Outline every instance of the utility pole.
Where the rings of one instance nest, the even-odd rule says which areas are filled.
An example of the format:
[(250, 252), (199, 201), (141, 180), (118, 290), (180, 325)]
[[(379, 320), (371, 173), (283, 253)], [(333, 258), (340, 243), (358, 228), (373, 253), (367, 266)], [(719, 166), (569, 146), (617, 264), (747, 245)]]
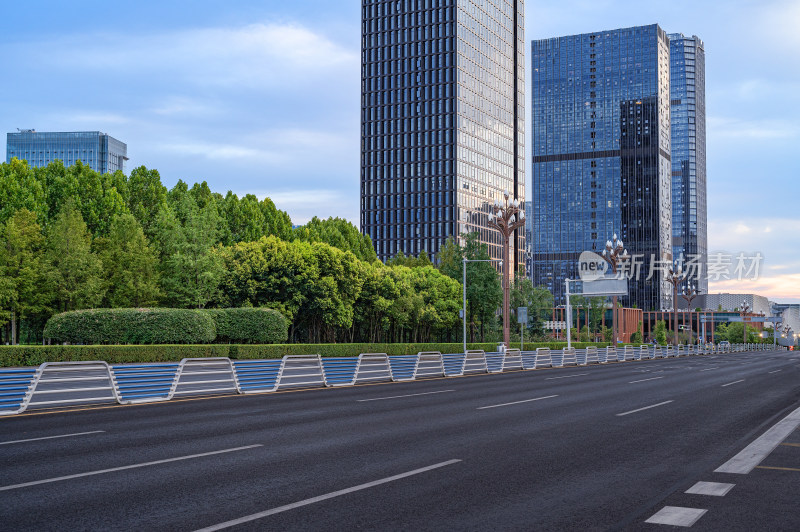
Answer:
[[(625, 250), (622, 240), (618, 240), (617, 234), (614, 234), (612, 240), (607, 241), (602, 256), (611, 267), (613, 274), (617, 274), (618, 265), (629, 258), (627, 250)], [(617, 319), (617, 296), (613, 296), (612, 301), (612, 330), (613, 344), (615, 348), (618, 342)]]
[(694, 299), (700, 294), (700, 290), (697, 286), (690, 283), (688, 286), (688, 290), (685, 288), (682, 293), (682, 297), (686, 300), (690, 318), (690, 338), (692, 335), (693, 324), (691, 304)]
[(742, 317), (743, 329), (743, 343), (747, 344), (747, 322), (745, 321), (745, 317), (751, 309), (749, 305), (746, 301), (743, 301), (740, 308)]
[(510, 240), (515, 231), (524, 225), (524, 212), (520, 208), (519, 202), (515, 199), (509, 200), (509, 194), (507, 190), (504, 194), (505, 200), (504, 205), (497, 202), (493, 205), (493, 213), (489, 215), (488, 226), (499, 231), (502, 237), (502, 249), (503, 256), (502, 271), (503, 303), (503, 338), (507, 349), (510, 344), (510, 290), (512, 266), (510, 258)]
[(673, 344), (677, 346), (678, 344), (678, 293), (677, 286), (687, 278), (680, 266), (676, 264), (668, 270), (667, 281), (673, 285), (673, 305), (674, 321), (673, 319), (674, 326), (673, 330), (674, 334), (674, 339)]

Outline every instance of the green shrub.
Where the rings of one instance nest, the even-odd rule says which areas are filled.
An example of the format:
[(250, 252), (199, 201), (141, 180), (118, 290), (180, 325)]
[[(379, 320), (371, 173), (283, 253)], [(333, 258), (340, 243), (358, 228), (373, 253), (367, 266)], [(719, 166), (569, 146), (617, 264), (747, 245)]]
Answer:
[(93, 309), (62, 313), (51, 317), (45, 326), (44, 337), (57, 342), (64, 342), (76, 344), (199, 344), (213, 342), (216, 337), (216, 328), (213, 320), (209, 314), (198, 310), (172, 309)]
[(216, 342), (222, 342), (252, 344), (274, 344), (286, 342), (288, 338), (288, 321), (282, 314), (275, 310), (263, 308), (231, 308), (227, 309), (213, 309), (203, 311), (210, 315), (215, 322), (217, 335)]
[[(445, 343), (441, 344), (311, 344), (267, 345), (210, 344), (202, 345), (71, 345), (33, 346), (0, 346), (0, 367), (36, 366), (45, 362), (82, 361), (105, 361), (111, 364), (134, 363), (177, 362), (184, 358), (223, 357), (238, 359), (280, 358), (286, 355), (319, 354), (323, 356), (357, 356), (361, 353), (386, 353), (390, 355), (412, 355), (422, 351), (439, 351), (443, 353), (461, 353), (462, 344)], [(562, 348), (567, 344), (560, 342), (547, 343), (525, 343), (526, 350), (532, 350), (538, 347)], [(468, 349), (482, 349), (488, 352), (496, 350), (496, 344), (467, 344)], [(573, 347), (582, 348), (592, 344), (602, 348), (607, 344), (596, 344), (574, 343)]]
[(36, 366), (46, 362), (91, 361), (105, 361), (111, 364), (134, 363), (177, 362), (184, 358), (225, 357), (229, 356), (230, 346), (226, 345), (208, 344), (204, 345), (116, 345), (104, 346), (100, 345), (82, 346), (71, 345), (35, 346), (0, 346), (0, 367)]

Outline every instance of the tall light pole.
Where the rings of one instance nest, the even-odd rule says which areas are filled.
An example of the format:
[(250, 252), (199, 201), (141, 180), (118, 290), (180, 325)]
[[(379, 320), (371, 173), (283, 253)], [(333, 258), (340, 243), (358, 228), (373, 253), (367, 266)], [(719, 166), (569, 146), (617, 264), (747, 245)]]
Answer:
[(687, 303), (687, 309), (689, 310), (690, 322), (690, 339), (692, 335), (692, 315), (691, 304), (694, 299), (699, 295), (700, 289), (695, 285), (689, 283), (688, 287), (684, 288), (682, 292), (682, 297)]
[(503, 336), (506, 347), (510, 346), (510, 287), (511, 279), (510, 240), (515, 231), (524, 225), (524, 213), (520, 208), (519, 202), (514, 199), (509, 200), (509, 192), (504, 193), (505, 200), (503, 204), (496, 201), (493, 207), (493, 212), (489, 215), (488, 226), (498, 230), (502, 237), (502, 247), (503, 251), (502, 266), (503, 308)]
[[(627, 250), (625, 250), (622, 240), (618, 239), (617, 234), (614, 234), (612, 240), (607, 241), (602, 256), (610, 266), (613, 274), (617, 274), (619, 264), (629, 258)], [(613, 344), (615, 348), (618, 342), (617, 321), (617, 296), (613, 296), (612, 301), (612, 328)]]
[(674, 314), (673, 318), (674, 328), (673, 327), (674, 335), (674, 339), (673, 344), (677, 346), (678, 342), (678, 285), (686, 279), (686, 275), (680, 266), (676, 263), (673, 267), (669, 268), (667, 278), (668, 282), (673, 285), (673, 310)]
[(748, 303), (744, 299), (740, 307), (742, 317), (743, 329), (743, 343), (747, 344), (747, 324), (745, 321), (745, 317), (751, 309)]

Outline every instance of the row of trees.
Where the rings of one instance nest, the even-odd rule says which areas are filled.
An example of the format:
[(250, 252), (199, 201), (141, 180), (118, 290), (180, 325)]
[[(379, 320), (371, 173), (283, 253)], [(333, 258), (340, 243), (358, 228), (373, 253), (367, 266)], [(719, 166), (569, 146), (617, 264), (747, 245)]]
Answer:
[[(59, 161), (43, 168), (31, 168), (23, 161), (0, 164), (0, 341), (40, 341), (44, 323), (53, 313), (99, 307), (115, 308), (161, 306), (179, 308), (269, 307), (280, 311), (290, 320), (290, 341), (411, 341), (454, 340), (460, 338), (461, 276), (462, 258), (488, 258), (487, 250), (470, 234), (463, 248), (450, 239), (441, 251), (436, 268), (428, 257), (408, 258), (399, 255), (385, 265), (377, 261), (371, 240), (350, 223), (342, 219), (314, 220), (293, 229), (289, 216), (268, 199), (213, 193), (205, 183), (189, 186), (180, 180), (170, 191), (162, 184), (158, 172), (141, 166), (130, 173), (99, 174), (79, 163), (66, 169)], [(497, 313), (502, 297), (499, 275), (490, 263), (469, 263), (467, 294), (471, 341), (493, 339), (497, 331)], [(532, 306), (529, 325), (534, 336), (541, 331), (542, 311), (552, 306), (552, 296), (526, 279), (515, 280), (512, 306)]]

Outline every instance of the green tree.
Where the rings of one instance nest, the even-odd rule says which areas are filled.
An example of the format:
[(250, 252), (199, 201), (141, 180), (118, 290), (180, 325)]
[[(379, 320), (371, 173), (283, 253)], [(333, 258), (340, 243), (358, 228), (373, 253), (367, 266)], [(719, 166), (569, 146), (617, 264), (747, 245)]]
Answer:
[(357, 337), (371, 343), (383, 342), (392, 325), (390, 312), (394, 303), (400, 296), (399, 288), (395, 279), (391, 274), (392, 270), (379, 261), (362, 264), (362, 289), (354, 305), (354, 332), (351, 338)]
[(550, 318), (554, 300), (552, 293), (545, 287), (535, 287), (530, 279), (522, 274), (518, 274), (513, 283), (511, 289), (511, 306), (514, 311), (519, 307), (524, 306), (528, 308), (528, 320), (526, 327), (535, 339), (541, 338), (545, 335), (544, 326), (544, 321)]
[(174, 306), (203, 308), (211, 301), (218, 297), (219, 285), (222, 280), (223, 258), (214, 248), (219, 236), (220, 219), (214, 202), (208, 202), (202, 210), (194, 203), (192, 213), (188, 215), (185, 225), (181, 226), (179, 222), (169, 210), (165, 210), (160, 216), (158, 233), (162, 252), (162, 284), (168, 302)]
[(462, 278), (462, 270), (463, 250), (453, 237), (449, 236), (445, 242), (440, 248), (439, 253), (437, 257), (438, 261), (438, 267), (441, 272), (451, 278), (460, 281)]
[(158, 260), (155, 252), (150, 246), (141, 226), (132, 214), (124, 214), (114, 219), (111, 225), (109, 235), (94, 240), (104, 269), (107, 282), (106, 304), (111, 307), (145, 307), (155, 305), (161, 297), (159, 287), (157, 265)]
[(404, 266), (410, 268), (434, 266), (433, 265), (426, 251), (423, 250), (418, 257), (410, 256), (405, 256), (403, 252), (399, 251), (397, 254), (386, 261), (386, 266)]
[(295, 229), (293, 233), (293, 239), (308, 242), (323, 242), (343, 251), (351, 251), (359, 260), (370, 262), (378, 259), (369, 236), (362, 234), (352, 223), (340, 218), (329, 218), (324, 220), (314, 217), (306, 224)]
[(46, 244), (46, 257), (49, 264), (49, 282), (53, 292), (55, 308), (60, 312), (96, 307), (102, 300), (105, 292), (102, 261), (91, 251), (91, 237), (80, 213), (72, 200), (68, 201), (47, 231)]
[(26, 209), (21, 209), (8, 219), (3, 228), (0, 243), (0, 277), (3, 281), (0, 287), (0, 307), (10, 321), (10, 336), (12, 344), (18, 344), (19, 321), (30, 316), (47, 310), (48, 304), (52, 296), (47, 289), (48, 266), (44, 253), (44, 239), (34, 213)]
[(127, 204), (129, 210), (141, 225), (146, 236), (151, 239), (155, 232), (154, 228), (159, 213), (166, 204), (167, 196), (167, 188), (162, 184), (158, 170), (148, 170), (144, 165), (132, 170), (127, 182), (128, 194)]
[(667, 327), (665, 321), (661, 320), (657, 322), (655, 327), (653, 331), (654, 336), (659, 345), (667, 345)]
[[(116, 188), (114, 175), (108, 174), (100, 174), (79, 161), (67, 169), (68, 176), (67, 181), (75, 184), (76, 188), (71, 195), (64, 198), (64, 202), (71, 197), (80, 211), (89, 231), (95, 236), (108, 236), (111, 225), (118, 216), (129, 213), (126, 200)], [(63, 201), (59, 207), (63, 207)]]
[[(468, 313), (470, 320), (470, 341), (475, 342), (475, 320), (479, 320), (481, 341), (485, 341), (486, 331), (486, 326), (494, 327), (496, 310), (501, 306), (503, 296), (500, 276), (491, 262), (471, 262), (466, 265)], [(465, 236), (464, 256), (469, 260), (481, 260), (485, 261), (489, 259), (488, 249), (486, 245), (479, 242), (477, 233), (471, 233)]]
[(40, 224), (46, 222), (46, 200), (45, 191), (41, 183), (36, 177), (34, 171), (28, 166), (27, 162), (15, 158), (9, 163), (0, 163), (0, 224), (4, 224), (20, 210), (25, 209), (36, 214)]

